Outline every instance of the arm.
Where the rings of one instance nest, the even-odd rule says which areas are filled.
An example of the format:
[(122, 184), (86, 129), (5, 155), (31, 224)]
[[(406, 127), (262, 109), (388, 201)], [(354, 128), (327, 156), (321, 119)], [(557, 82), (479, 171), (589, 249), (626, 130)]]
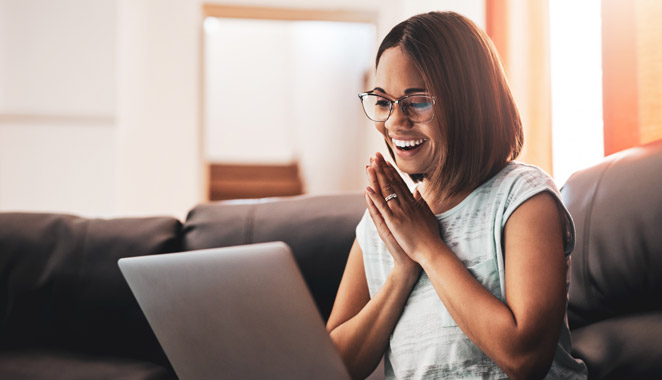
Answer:
[(416, 256), (430, 278), (434, 288), (456, 322), (469, 338), (473, 341), (513, 379), (541, 378), (545, 376), (552, 362), (565, 312), (565, 273), (566, 267), (563, 251), (561, 226), (557, 206), (551, 195), (542, 193), (525, 202), (512, 214), (505, 228), (506, 304), (502, 303), (478, 282), (444, 243), (434, 246), (422, 247)]
[[(326, 326), (332, 340), (339, 350), (344, 362), (353, 378), (366, 378), (379, 363), (388, 345), (390, 336), (401, 314), (411, 291), (420, 274), (420, 266), (410, 259), (396, 242), (394, 237), (385, 227), (385, 222), (371, 201), (367, 190), (365, 196), (368, 210), (379, 232), (381, 238), (394, 260), (394, 266), (382, 287), (371, 300), (370, 297), (364, 267), (363, 253), (356, 240), (353, 244), (330, 317)], [(367, 168), (372, 194), (381, 197), (382, 192), (389, 194), (392, 190), (379, 188), (375, 173), (375, 166), (373, 161)]]
[(384, 285), (372, 300), (370, 298), (363, 266), (363, 254), (356, 240), (350, 252), (348, 261), (327, 326), (331, 338), (340, 352), (344, 362), (353, 378), (365, 378), (377, 367), (387, 347), (390, 335), (398, 320), (417, 277), (411, 275), (401, 268), (396, 267), (389, 275)]
[(439, 297), (463, 332), (512, 378), (542, 378), (547, 372), (552, 361), (565, 311), (565, 259), (563, 254), (561, 226), (558, 209), (554, 198), (546, 192), (533, 197), (520, 206), (510, 217), (505, 227), (504, 236), (506, 294), (507, 304), (503, 303), (483, 287), (469, 272), (463, 264), (441, 239), (431, 211), (423, 204), (407, 197), (408, 191), (393, 168), (387, 165), (379, 165), (378, 170), (379, 183), (389, 182), (396, 190), (399, 201), (386, 203), (379, 197), (371, 196), (371, 200), (385, 221), (385, 226), (392, 234), (397, 242), (409, 256), (423, 267)]

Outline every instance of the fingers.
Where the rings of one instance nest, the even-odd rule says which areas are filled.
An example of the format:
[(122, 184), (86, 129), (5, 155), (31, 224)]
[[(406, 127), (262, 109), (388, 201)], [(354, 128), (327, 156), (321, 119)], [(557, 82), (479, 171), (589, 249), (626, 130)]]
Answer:
[(386, 166), (382, 168), (386, 177), (391, 183), (395, 191), (401, 194), (410, 194), (410, 191), (407, 185), (396, 169), (392, 166), (390, 162), (386, 162)]
[(385, 173), (384, 168), (386, 167), (386, 163), (381, 155), (382, 154), (377, 153), (372, 166), (374, 169), (375, 176), (382, 196), (385, 197), (395, 192), (392, 183), (392, 181), (388, 179)]
[(370, 215), (381, 239), (384, 243), (394, 259), (395, 260), (409, 259), (405, 252), (402, 249), (391, 232), (386, 222), (373, 201), (372, 195), (376, 194), (367, 188), (365, 194), (366, 204)]
[(381, 196), (383, 196), (380, 185), (377, 178), (377, 174), (374, 165), (369, 165), (366, 170), (368, 175), (368, 177), (369, 187), (376, 192)]
[(414, 200), (418, 203), (422, 202), (425, 203), (427, 202), (424, 200), (422, 195), (418, 187), (416, 187), (412, 195), (413, 195)]
[[(384, 198), (380, 195), (368, 188), (366, 192), (369, 200), (368, 204), (368, 208), (372, 215), (373, 211), (377, 214), (379, 214), (379, 218), (383, 221), (385, 225), (389, 225), (387, 220), (390, 215), (392, 215), (392, 212)], [(375, 220), (374, 215), (372, 220)]]
[(384, 198), (392, 194), (396, 194), (397, 198), (390, 198), (389, 203), (391, 208), (396, 205), (402, 205), (402, 202), (411, 203), (415, 202), (407, 185), (402, 178), (397, 170), (390, 163), (386, 161), (381, 153), (377, 152), (374, 157), (370, 157), (370, 165), (366, 165), (366, 171), (368, 175), (369, 187), (373, 189), (375, 193)]
[(384, 171), (386, 163), (380, 153), (375, 156), (370, 158), (370, 165), (366, 166), (366, 171), (368, 175), (369, 185), (374, 191), (382, 197), (385, 197), (395, 192), (392, 185), (392, 181), (387, 177)]
[[(365, 193), (366, 199), (366, 204), (370, 215), (383, 241), (392, 240), (393, 238), (387, 222), (383, 214), (385, 212), (391, 213), (391, 211), (382, 197), (371, 190), (373, 189), (368, 188)], [(387, 240), (387, 235), (391, 235), (391, 237)]]
[[(400, 200), (409, 200), (408, 196), (410, 192), (405, 182), (397, 171), (389, 162), (385, 161), (384, 157), (378, 152), (375, 156), (377, 178), (381, 185), (383, 190), (382, 195), (386, 196), (391, 193), (395, 192), (400, 197), (404, 197)], [(384, 190), (385, 185), (389, 191), (388, 192)]]
[(378, 229), (386, 223), (372, 200), (370, 195), (375, 193), (370, 191), (372, 189), (368, 189), (365, 193), (366, 203), (367, 208), (374, 222)]

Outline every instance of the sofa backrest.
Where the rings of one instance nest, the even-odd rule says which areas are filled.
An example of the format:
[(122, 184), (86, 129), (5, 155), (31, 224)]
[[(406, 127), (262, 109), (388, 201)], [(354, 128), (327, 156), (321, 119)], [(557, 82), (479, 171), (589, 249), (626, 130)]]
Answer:
[(365, 210), (362, 193), (341, 195), (310, 196), (210, 203), (197, 206), (190, 212), (185, 225), (171, 217), (104, 219), (89, 219), (70, 215), (37, 213), (0, 213), (0, 350), (51, 348), (105, 355), (144, 359), (167, 366), (168, 362), (116, 264), (119, 258), (280, 240), (289, 244), (323, 318), (328, 318), (355, 234), (355, 228)]
[(571, 329), (612, 317), (627, 314), (662, 309), (662, 222), (662, 140), (609, 156), (600, 164), (573, 174), (561, 190), (564, 201), (573, 217), (576, 228), (576, 245), (572, 255), (571, 281), (569, 295), (568, 315)]
[(190, 250), (273, 241), (283, 241), (291, 247), (293, 253), (324, 320), (329, 316), (355, 234), (355, 229), (365, 210), (365, 202), (361, 193), (321, 196), (304, 196), (256, 200), (224, 201), (199, 205), (190, 212), (185, 223), (183, 242), (185, 250)]
[(165, 217), (116, 219), (107, 220), (83, 218), (62, 214), (0, 213), (0, 349), (35, 348), (60, 348), (101, 354), (134, 357), (164, 364), (168, 362), (119, 270), (117, 260), (122, 257), (179, 251), (181, 247), (181, 224), (177, 219)]

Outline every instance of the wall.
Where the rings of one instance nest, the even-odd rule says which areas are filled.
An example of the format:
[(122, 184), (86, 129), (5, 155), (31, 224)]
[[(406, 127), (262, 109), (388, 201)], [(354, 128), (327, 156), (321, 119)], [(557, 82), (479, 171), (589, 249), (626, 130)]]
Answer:
[(44, 0), (0, 0), (0, 210), (57, 211), (101, 215), (112, 214), (114, 210), (115, 130), (116, 36), (116, 2), (112, 0), (63, 0), (55, 2)]
[(199, 8), (192, 1), (130, 0), (119, 1), (118, 34), (117, 163), (115, 183), (116, 204), (115, 213), (123, 215), (168, 214), (183, 218), (188, 210), (202, 199), (201, 179), (202, 175), (199, 135), (199, 45), (201, 16)]
[[(177, 0), (0, 0), (0, 153), (0, 210), (24, 210), (57, 211), (100, 216), (166, 214), (183, 218), (189, 208), (204, 198), (203, 161), (200, 137), (200, 41), (202, 26), (201, 1)], [(422, 1), (415, 6), (403, 0), (378, 1), (332, 0), (257, 0), (251, 1), (218, 2), (223, 4), (374, 11), (378, 13), (378, 41), (398, 21), (428, 8), (467, 9), (466, 1)], [(356, 164), (363, 167), (368, 153), (382, 148), (383, 142), (374, 134), (366, 140), (365, 158)], [(473, 0), (469, 16), (480, 23), (484, 10), (483, 1)], [(43, 109), (18, 108), (19, 100), (38, 105)]]
[(291, 22), (281, 21), (207, 18), (205, 22), (204, 113), (204, 154), (206, 159), (217, 162), (250, 163), (289, 163), (295, 160), (295, 140), (293, 113), (293, 83), (295, 78), (291, 69), (292, 61)]

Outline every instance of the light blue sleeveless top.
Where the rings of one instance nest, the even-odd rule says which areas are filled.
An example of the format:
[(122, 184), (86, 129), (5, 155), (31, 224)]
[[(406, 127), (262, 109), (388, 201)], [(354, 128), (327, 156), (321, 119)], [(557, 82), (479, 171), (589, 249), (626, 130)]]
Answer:
[[(504, 254), (502, 250), (502, 238), (505, 225), (509, 217), (517, 207), (536, 194), (547, 191), (557, 199), (565, 221), (565, 254), (569, 269), (569, 256), (574, 246), (574, 226), (571, 218), (552, 179), (539, 168), (517, 162), (511, 162), (496, 175), (477, 188), (458, 205), (437, 217), (440, 224), (443, 239), (478, 281), (501, 301), (505, 302)], [(390, 343), (385, 356), (385, 371), (387, 379), (506, 379), (506, 374), (468, 338), (456, 324), (434, 290), (426, 274), (422, 273), (406, 303), (404, 310), (390, 338)], [(366, 211), (356, 230), (357, 240), (362, 250), (366, 276), (371, 298), (380, 290), (393, 266), (393, 259), (380, 239), (372, 220)], [(586, 364), (570, 356), (570, 336), (566, 317), (562, 328), (553, 363), (546, 379), (587, 379)]]

